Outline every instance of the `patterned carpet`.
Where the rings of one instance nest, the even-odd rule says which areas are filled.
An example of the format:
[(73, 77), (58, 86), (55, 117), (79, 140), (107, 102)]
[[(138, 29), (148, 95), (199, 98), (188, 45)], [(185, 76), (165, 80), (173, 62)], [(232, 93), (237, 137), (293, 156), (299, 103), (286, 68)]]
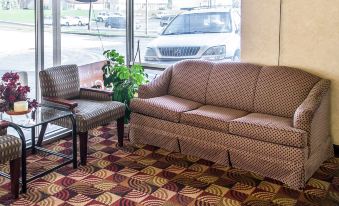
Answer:
[[(326, 162), (308, 182), (307, 187), (302, 191), (293, 190), (283, 186), (280, 182), (238, 169), (225, 167), (208, 161), (189, 156), (185, 156), (178, 153), (171, 153), (161, 149), (145, 145), (128, 145), (122, 150), (116, 148), (116, 138), (114, 125), (101, 127), (91, 132), (90, 145), (90, 155), (88, 161), (88, 166), (73, 170), (71, 166), (64, 167), (53, 173), (30, 183), (28, 193), (19, 197), (14, 203), (9, 193), (10, 185), (8, 179), (0, 177), (0, 205), (45, 205), (66, 206), (77, 205), (81, 206), (90, 205), (148, 205), (152, 206), (165, 205), (169, 206), (180, 205), (195, 205), (199, 206), (218, 205), (312, 205), (339, 205), (339, 159), (332, 159)], [(31, 174), (44, 170), (43, 166), (47, 168), (62, 160), (54, 156), (44, 156), (39, 154), (29, 157), (29, 170)], [(69, 139), (58, 141), (48, 147), (60, 152), (71, 154), (71, 144)], [(8, 172), (8, 165), (1, 165), (0, 169)]]

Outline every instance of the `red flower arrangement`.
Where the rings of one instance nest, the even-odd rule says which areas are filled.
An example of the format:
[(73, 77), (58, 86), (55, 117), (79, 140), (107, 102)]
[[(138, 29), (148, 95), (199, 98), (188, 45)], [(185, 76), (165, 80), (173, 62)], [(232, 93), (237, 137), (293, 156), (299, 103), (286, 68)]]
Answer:
[(27, 98), (27, 93), (31, 92), (30, 91), (30, 87), (26, 86), (22, 86), (20, 82), (17, 81), (19, 81), (19, 77), (18, 73), (12, 72), (6, 72), (2, 77), (2, 81), (0, 84), (0, 99), (2, 100), (0, 104), (0, 112), (10, 111), (14, 109), (14, 102), (19, 101), (27, 101), (29, 109), (36, 108), (38, 107), (38, 103), (35, 99), (31, 99)]

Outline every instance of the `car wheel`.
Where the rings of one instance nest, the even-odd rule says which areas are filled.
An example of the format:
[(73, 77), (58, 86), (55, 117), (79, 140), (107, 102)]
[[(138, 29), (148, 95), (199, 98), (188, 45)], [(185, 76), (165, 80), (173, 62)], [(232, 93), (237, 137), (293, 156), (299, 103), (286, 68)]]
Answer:
[(66, 22), (65, 26), (66, 24), (66, 26), (70, 26), (69, 22)]
[(236, 52), (235, 52), (233, 57), (232, 60), (232, 61), (236, 62), (240, 62), (240, 50), (236, 50)]
[(98, 18), (99, 22), (103, 22), (103, 18)]
[(78, 26), (82, 26), (83, 25), (81, 21), (79, 21), (78, 24)]

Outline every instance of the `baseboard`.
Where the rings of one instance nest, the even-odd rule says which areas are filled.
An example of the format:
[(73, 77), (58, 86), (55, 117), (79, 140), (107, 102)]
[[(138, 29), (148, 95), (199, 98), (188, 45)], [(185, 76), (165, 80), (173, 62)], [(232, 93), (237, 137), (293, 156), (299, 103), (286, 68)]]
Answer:
[(339, 145), (333, 145), (334, 149), (334, 151), (335, 157), (339, 157)]

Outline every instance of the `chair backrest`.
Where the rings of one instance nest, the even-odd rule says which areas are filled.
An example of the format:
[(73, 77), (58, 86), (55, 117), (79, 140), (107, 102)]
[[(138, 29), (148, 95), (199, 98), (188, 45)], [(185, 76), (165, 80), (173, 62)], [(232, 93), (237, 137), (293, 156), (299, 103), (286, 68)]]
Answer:
[(58, 66), (47, 69), (39, 72), (40, 83), (41, 91), (43, 97), (56, 97), (66, 99), (73, 99), (79, 97), (80, 90), (80, 86), (79, 73), (77, 65), (61, 65), (63, 66)]

